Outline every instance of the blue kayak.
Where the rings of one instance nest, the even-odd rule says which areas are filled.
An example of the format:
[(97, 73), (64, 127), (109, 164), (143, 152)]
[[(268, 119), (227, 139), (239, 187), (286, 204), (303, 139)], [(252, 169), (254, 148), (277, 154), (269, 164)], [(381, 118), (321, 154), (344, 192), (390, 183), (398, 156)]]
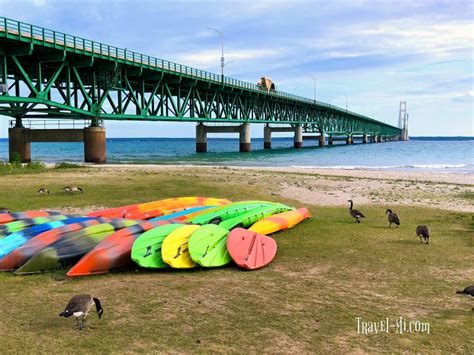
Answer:
[(151, 219), (149, 220), (152, 221), (168, 220), (172, 220), (176, 219), (181, 220), (185, 219), (188, 215), (198, 212), (217, 207), (218, 206), (198, 206), (200, 207), (195, 207), (186, 209), (175, 213), (170, 214), (166, 214), (162, 216)]
[(34, 226), (5, 236), (3, 239), (0, 239), (0, 259), (28, 241), (38, 235), (47, 231), (64, 226), (70, 224), (81, 222), (88, 220), (95, 219), (94, 217), (76, 217), (63, 220), (53, 221)]

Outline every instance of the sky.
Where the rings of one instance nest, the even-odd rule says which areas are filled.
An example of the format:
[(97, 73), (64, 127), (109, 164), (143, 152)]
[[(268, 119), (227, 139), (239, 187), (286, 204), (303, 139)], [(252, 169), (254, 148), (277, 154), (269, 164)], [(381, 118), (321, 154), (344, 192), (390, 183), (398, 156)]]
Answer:
[[(316, 96), (318, 100), (330, 103), (354, 111), (394, 125), (398, 124), (399, 103), (406, 100), (409, 117), (409, 131), (411, 136), (443, 136), (474, 135), (474, 2), (469, 0), (432, 1), (428, 0), (366, 1), (362, 0), (268, 1), (187, 1), (39, 0), (0, 0), (0, 15), (29, 23), (217, 73), (220, 73), (220, 36), (206, 27), (216, 28), (224, 33), (225, 76), (256, 83), (262, 75), (272, 78), (279, 90), (311, 98), (315, 95), (313, 75), (316, 79)], [(107, 123), (107, 137), (193, 137), (195, 132), (194, 124), (152, 123)], [(7, 117), (0, 117), (0, 138), (7, 135)], [(262, 136), (259, 128), (253, 130), (252, 136)]]

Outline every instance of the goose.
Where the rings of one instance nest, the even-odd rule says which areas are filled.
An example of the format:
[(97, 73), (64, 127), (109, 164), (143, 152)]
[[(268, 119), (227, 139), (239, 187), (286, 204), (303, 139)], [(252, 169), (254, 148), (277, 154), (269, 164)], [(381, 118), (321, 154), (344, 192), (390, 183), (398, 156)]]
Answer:
[(68, 193), (80, 192), (83, 193), (83, 189), (79, 187), (73, 186), (67, 186), (63, 188), (64, 191)]
[(49, 194), (50, 193), (48, 189), (43, 187), (42, 187), (36, 192), (39, 193), (41, 195)]
[[(80, 294), (72, 297), (66, 306), (65, 310), (58, 315), (58, 316), (67, 318), (73, 315), (76, 319), (78, 328), (82, 330), (86, 324), (86, 318), (88, 313), (95, 304), (97, 313), (100, 320), (103, 313), (103, 309), (100, 302), (99, 298), (94, 298), (90, 295), (86, 294)], [(83, 317), (81, 323), (79, 323), (79, 317)]]
[(422, 243), (422, 237), (425, 241), (427, 245), (429, 242), (430, 235), (430, 231), (428, 227), (425, 225), (421, 225), (416, 227), (416, 235), (419, 236), (420, 240), (420, 243)]
[(351, 200), (346, 201), (349, 202), (350, 202), (350, 206), (349, 211), (350, 215), (354, 218), (357, 223), (360, 223), (360, 218), (365, 218), (361, 211), (354, 209), (353, 208), (353, 201)]
[[(474, 285), (472, 285), (467, 287), (463, 290), (459, 290), (455, 292), (458, 294), (469, 295), (473, 297), (474, 297)], [(473, 306), (472, 311), (474, 311), (474, 307)]]
[(400, 220), (397, 214), (392, 212), (392, 210), (391, 209), (387, 209), (386, 212), (390, 226), (389, 226), (390, 228), (392, 224), (394, 224), (398, 227), (400, 224)]

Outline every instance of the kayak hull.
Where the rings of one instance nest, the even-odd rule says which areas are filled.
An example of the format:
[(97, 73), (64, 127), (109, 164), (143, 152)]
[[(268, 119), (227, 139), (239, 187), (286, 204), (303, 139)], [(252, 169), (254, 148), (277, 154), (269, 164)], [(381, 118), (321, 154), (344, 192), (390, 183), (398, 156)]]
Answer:
[(289, 211), (273, 215), (265, 218), (257, 222), (250, 227), (249, 230), (258, 233), (268, 235), (283, 230), (291, 228), (295, 226), (305, 220), (312, 217), (308, 209), (306, 208), (301, 208), (293, 211)]

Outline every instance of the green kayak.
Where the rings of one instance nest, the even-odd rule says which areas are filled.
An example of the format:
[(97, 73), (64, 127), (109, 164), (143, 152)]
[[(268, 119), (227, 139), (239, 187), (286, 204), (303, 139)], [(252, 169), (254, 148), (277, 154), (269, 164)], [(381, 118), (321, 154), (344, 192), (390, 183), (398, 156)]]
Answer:
[(218, 225), (228, 230), (230, 230), (236, 227), (247, 228), (253, 224), (261, 219), (277, 213), (289, 211), (295, 209), (288, 206), (281, 204), (272, 204), (274, 205), (260, 207), (249, 211), (246, 213), (222, 222)]
[(154, 228), (144, 233), (134, 241), (131, 251), (131, 259), (140, 266), (146, 268), (168, 268), (169, 266), (163, 262), (161, 251), (163, 241), (170, 233), (183, 226), (182, 224), (169, 224)]
[(218, 224), (229, 219), (235, 218), (248, 212), (256, 208), (275, 205), (275, 203), (262, 201), (241, 201), (224, 206), (219, 208), (220, 209), (210, 211), (202, 214), (191, 219), (189, 222), (202, 225), (211, 223), (214, 224)]
[(227, 238), (229, 234), (228, 230), (217, 225), (209, 224), (201, 227), (192, 234), (189, 240), (188, 245), (189, 252), (193, 261), (198, 264), (204, 267), (219, 267), (228, 264), (231, 260), (226, 245)]

